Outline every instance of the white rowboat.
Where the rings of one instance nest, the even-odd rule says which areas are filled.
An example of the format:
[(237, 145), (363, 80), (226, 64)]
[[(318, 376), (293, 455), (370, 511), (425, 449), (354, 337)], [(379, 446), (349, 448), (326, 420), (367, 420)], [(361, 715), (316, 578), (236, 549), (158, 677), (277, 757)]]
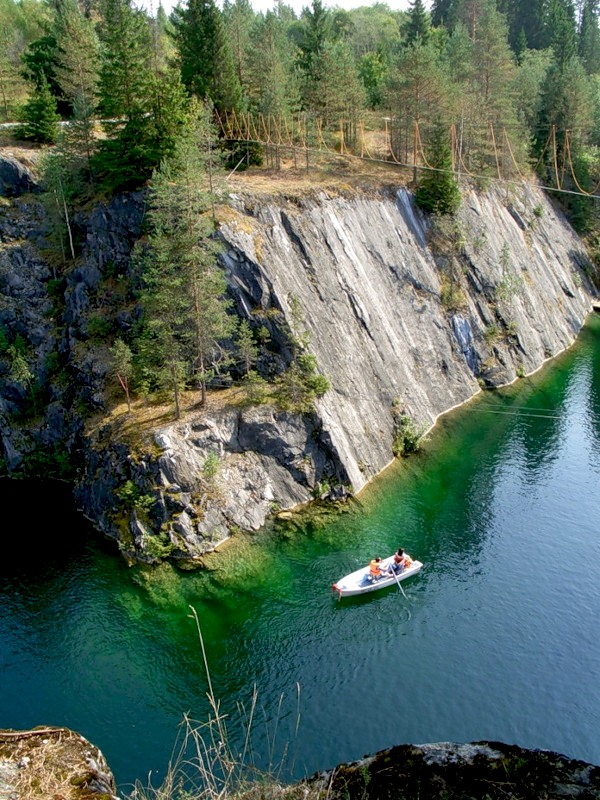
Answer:
[[(337, 591), (339, 598), (360, 595), (394, 585), (418, 573), (422, 569), (423, 563), (413, 559), (411, 564), (399, 573), (385, 574), (376, 579), (371, 577), (369, 565), (347, 575), (332, 585), (332, 589)], [(385, 559), (379, 564), (384, 574), (393, 561), (393, 555)]]

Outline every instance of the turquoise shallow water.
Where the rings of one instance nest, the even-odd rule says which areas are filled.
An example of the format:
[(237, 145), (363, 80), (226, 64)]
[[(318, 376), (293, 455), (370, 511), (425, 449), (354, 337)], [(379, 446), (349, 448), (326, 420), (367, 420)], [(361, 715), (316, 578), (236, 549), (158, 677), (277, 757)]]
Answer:
[[(296, 777), (401, 742), (496, 740), (550, 749), (600, 764), (600, 647), (597, 640), (600, 609), (600, 318), (594, 317), (575, 347), (534, 376), (498, 393), (486, 394), (440, 421), (421, 452), (388, 470), (342, 515), (323, 526), (307, 525), (301, 530), (277, 529), (239, 540), (212, 560), (208, 573), (181, 574), (171, 568), (148, 571), (127, 567), (71, 507), (68, 493), (56, 486), (1, 484), (5, 542), (17, 543), (15, 553), (6, 546), (0, 569), (0, 726), (22, 728), (39, 724), (65, 725), (80, 731), (103, 750), (123, 790), (137, 778), (159, 780), (168, 762), (184, 712), (204, 720), (208, 711), (206, 674), (190, 605), (198, 612), (215, 695), (221, 700), (232, 742), (242, 744), (241, 704), (248, 710), (254, 686), (259, 700), (251, 735), (255, 759), (262, 768), (285, 759), (284, 775)], [(377, 553), (388, 554), (400, 544), (426, 564), (420, 575), (403, 584), (407, 599), (394, 587), (364, 598), (337, 601), (330, 584)]]

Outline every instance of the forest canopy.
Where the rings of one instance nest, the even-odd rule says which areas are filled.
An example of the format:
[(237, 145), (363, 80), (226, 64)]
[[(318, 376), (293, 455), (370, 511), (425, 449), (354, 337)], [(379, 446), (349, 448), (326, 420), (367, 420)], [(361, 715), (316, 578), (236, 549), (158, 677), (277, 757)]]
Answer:
[[(160, 5), (154, 16), (127, 0), (0, 0), (0, 121), (17, 123), (16, 136), (53, 147), (45, 162), (45, 184), (52, 196), (50, 236), (54, 235), (65, 262), (77, 256), (70, 223), (73, 209), (84, 199), (149, 185), (151, 231), (144, 248), (137, 253), (142, 321), (128, 343), (117, 338), (113, 350), (121, 385), (127, 389), (133, 344), (139, 365), (137, 381), (149, 390), (171, 385), (177, 402), (177, 387), (193, 383), (203, 391), (236, 352), (239, 373), (255, 391), (261, 391), (253, 365), (269, 334), (230, 325), (214, 239), (213, 178), (221, 168), (239, 169), (264, 159), (260, 131), (299, 131), (307, 147), (327, 143), (335, 152), (363, 153), (365, 131), (384, 124), (389, 157), (414, 166), (416, 202), (431, 215), (453, 215), (460, 204), (459, 173), (475, 176), (480, 185), (499, 176), (517, 179), (533, 170), (560, 201), (593, 253), (600, 252), (595, 191), (600, 179), (600, 57), (599, 0), (434, 0), (429, 10), (421, 0), (411, 0), (407, 11), (394, 11), (384, 2), (348, 10), (313, 0), (298, 14), (282, 0), (265, 13), (255, 11), (248, 0), (182, 0), (168, 16)], [(297, 383), (311, 398), (326, 390), (298, 337), (290, 334), (294, 357), (287, 387), (279, 384), (280, 398), (289, 397)], [(177, 303), (171, 306), (173, 281), (185, 281)]]

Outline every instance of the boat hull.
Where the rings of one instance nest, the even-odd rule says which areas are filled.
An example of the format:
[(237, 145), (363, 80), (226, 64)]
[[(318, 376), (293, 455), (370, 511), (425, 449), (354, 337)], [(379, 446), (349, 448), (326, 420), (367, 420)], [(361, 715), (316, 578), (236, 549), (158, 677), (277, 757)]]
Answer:
[[(344, 577), (332, 585), (332, 589), (338, 593), (339, 598), (360, 595), (376, 591), (396, 584), (418, 573), (422, 568), (423, 564), (419, 561), (413, 560), (411, 565), (401, 572), (394, 575), (385, 575), (378, 579), (371, 580), (369, 566), (360, 569)], [(393, 556), (382, 561), (382, 569), (385, 571), (393, 560)]]

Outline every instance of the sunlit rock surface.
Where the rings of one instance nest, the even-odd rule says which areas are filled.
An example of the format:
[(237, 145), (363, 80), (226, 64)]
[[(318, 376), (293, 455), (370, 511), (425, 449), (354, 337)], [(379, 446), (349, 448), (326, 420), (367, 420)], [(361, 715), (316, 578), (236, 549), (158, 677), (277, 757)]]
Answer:
[(517, 191), (464, 192), (458, 219), (435, 223), (415, 209), (411, 193), (404, 189), (338, 193), (314, 192), (303, 197), (231, 196), (218, 231), (224, 243), (223, 262), (236, 311), (253, 326), (267, 328), (272, 344), (265, 375), (271, 379), (289, 364), (291, 336), (304, 338), (331, 386), (310, 414), (301, 416), (267, 407), (217, 403), (206, 410), (194, 409), (177, 423), (163, 418), (151, 432), (138, 430), (121, 435), (127, 423), (109, 416), (114, 398), (105, 391), (114, 379), (106, 341), (96, 332), (105, 319), (126, 338), (137, 319), (130, 287), (138, 277), (130, 254), (142, 234), (146, 198), (142, 192), (115, 197), (72, 219), (77, 256), (61, 274), (45, 258), (47, 225), (42, 204), (31, 194), (20, 195), (20, 173), (9, 170), (13, 181), (0, 221), (0, 324), (10, 342), (21, 336), (30, 377), (20, 379), (6, 358), (0, 361), (0, 455), (3, 474), (73, 479), (77, 504), (98, 529), (116, 541), (127, 558), (153, 561), (165, 557), (193, 563), (237, 530), (256, 530), (273, 514), (325, 495), (337, 497), (360, 490), (392, 460), (398, 419), (404, 415), (418, 432), (431, 429), (439, 415), (468, 400), (483, 388), (503, 385), (532, 372), (574, 342), (597, 296), (582, 242), (542, 192), (524, 185)]
[[(499, 191), (465, 194), (456, 226), (446, 221), (445, 240), (431, 247), (431, 225), (415, 207), (407, 190), (373, 196), (319, 197), (296, 202), (236, 200), (239, 216), (221, 227), (230, 249), (224, 259), (242, 314), (279, 308), (293, 327), (306, 329), (321, 371), (332, 381), (332, 388), (318, 404), (318, 414), (356, 491), (392, 459), (393, 404), (404, 410), (418, 426), (430, 427), (439, 415), (473, 396), (484, 385), (502, 385), (534, 370), (573, 342), (590, 310), (594, 292), (586, 276), (587, 261), (581, 241), (541, 192), (527, 187), (508, 198)], [(293, 322), (295, 309), (299, 309), (301, 322)]]

